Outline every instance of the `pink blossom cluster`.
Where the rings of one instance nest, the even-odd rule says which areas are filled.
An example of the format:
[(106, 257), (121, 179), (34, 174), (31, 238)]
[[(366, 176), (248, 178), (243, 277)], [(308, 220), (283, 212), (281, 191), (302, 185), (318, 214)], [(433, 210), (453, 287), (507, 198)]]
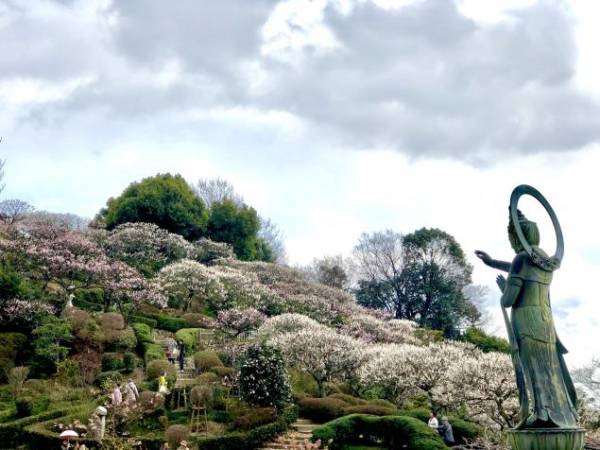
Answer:
[(234, 336), (245, 335), (252, 331), (256, 330), (265, 321), (266, 317), (263, 313), (253, 308), (240, 310), (236, 309), (224, 310), (218, 312), (217, 321), (217, 328), (226, 333)]

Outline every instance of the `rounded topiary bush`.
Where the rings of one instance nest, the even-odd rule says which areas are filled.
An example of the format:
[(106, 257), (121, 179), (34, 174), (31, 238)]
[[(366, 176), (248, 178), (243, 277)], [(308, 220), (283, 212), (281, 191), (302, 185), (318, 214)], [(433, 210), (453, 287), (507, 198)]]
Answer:
[(221, 378), (222, 380), (225, 376), (226, 377), (230, 379), (234, 377), (235, 373), (235, 369), (228, 367), (216, 366), (210, 368), (209, 371), (215, 374)]
[(254, 408), (238, 417), (233, 423), (231, 427), (234, 430), (241, 430), (245, 431), (275, 421), (277, 417), (277, 412), (276, 408), (270, 407), (263, 407), (261, 408)]
[(329, 450), (341, 450), (349, 444), (374, 445), (385, 448), (408, 448), (412, 450), (447, 450), (439, 434), (417, 419), (409, 417), (393, 416), (378, 417), (358, 414), (353, 414), (332, 421), (313, 430), (312, 441), (320, 440), (328, 443)]
[(379, 416), (387, 416), (397, 414), (397, 409), (375, 405), (369, 404), (363, 404), (359, 405), (355, 405), (343, 408), (343, 415), (358, 414), (365, 414)]
[(195, 407), (206, 407), (210, 406), (214, 397), (214, 389), (205, 385), (200, 386), (196, 386), (191, 390), (190, 395), (190, 400), (191, 404)]
[(220, 377), (214, 373), (212, 372), (205, 372), (198, 376), (194, 379), (194, 383), (199, 385), (214, 384), (220, 382)]
[(194, 354), (194, 362), (196, 369), (197, 373), (202, 373), (208, 371), (211, 367), (223, 366), (223, 364), (216, 352), (212, 351), (201, 351)]
[(342, 416), (344, 408), (351, 406), (348, 403), (336, 398), (327, 397), (325, 398), (306, 398), (302, 399), (298, 402), (300, 409), (300, 415), (313, 421), (319, 423), (327, 422)]
[(107, 352), (102, 355), (102, 371), (113, 371), (123, 369), (125, 366), (122, 354), (118, 353), (111, 352)]
[(178, 330), (175, 334), (175, 339), (182, 341), (185, 345), (187, 351), (191, 351), (196, 350), (199, 346), (199, 340), (201, 329), (199, 328), (185, 328)]
[(397, 406), (393, 403), (387, 400), (383, 399), (370, 399), (372, 400), (368, 400), (368, 404), (380, 406), (395, 409), (397, 409)]
[(132, 327), (134, 331), (136, 337), (139, 343), (153, 343), (154, 341), (152, 333), (152, 328), (148, 325), (146, 323), (142, 323), (138, 322), (133, 324)]
[(165, 432), (165, 437), (171, 448), (177, 448), (182, 440), (187, 440), (190, 433), (189, 427), (182, 425), (170, 425)]
[(250, 405), (261, 406), (273, 406), (280, 409), (291, 400), (291, 392), (285, 367), (280, 351), (276, 348), (265, 344), (256, 344), (249, 347), (241, 357), (239, 380), (240, 397)]
[(177, 378), (177, 374), (175, 366), (164, 360), (154, 360), (149, 363), (146, 368), (146, 375), (148, 380), (151, 381), (158, 379), (166, 371), (167, 381), (169, 386), (173, 386)]
[(368, 403), (366, 400), (349, 395), (348, 394), (336, 393), (337, 394), (332, 394), (327, 397), (330, 398), (335, 398), (343, 401), (349, 404), (350, 405), (364, 405)]

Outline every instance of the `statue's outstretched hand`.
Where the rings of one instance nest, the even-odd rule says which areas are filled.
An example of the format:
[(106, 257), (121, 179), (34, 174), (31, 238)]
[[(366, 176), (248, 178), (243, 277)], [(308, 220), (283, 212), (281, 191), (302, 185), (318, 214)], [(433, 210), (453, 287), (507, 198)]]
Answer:
[(480, 250), (476, 250), (475, 253), (476, 256), (480, 259), (487, 265), (488, 265), (491, 263), (492, 259), (489, 254), (485, 252)]
[(502, 275), (498, 275), (496, 279), (496, 282), (502, 293), (505, 290), (507, 281), (505, 277)]

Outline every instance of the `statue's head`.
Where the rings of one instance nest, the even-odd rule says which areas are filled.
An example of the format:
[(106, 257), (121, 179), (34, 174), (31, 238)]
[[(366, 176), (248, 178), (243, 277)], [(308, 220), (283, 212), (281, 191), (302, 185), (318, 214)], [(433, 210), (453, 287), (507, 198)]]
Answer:
[[(521, 211), (517, 209), (518, 220), (526, 240), (530, 246), (538, 246), (540, 242), (540, 237), (539, 230), (536, 223), (527, 219)], [(508, 235), (511, 246), (517, 253), (523, 250), (523, 247), (520, 242), (516, 232), (512, 217), (509, 216)]]

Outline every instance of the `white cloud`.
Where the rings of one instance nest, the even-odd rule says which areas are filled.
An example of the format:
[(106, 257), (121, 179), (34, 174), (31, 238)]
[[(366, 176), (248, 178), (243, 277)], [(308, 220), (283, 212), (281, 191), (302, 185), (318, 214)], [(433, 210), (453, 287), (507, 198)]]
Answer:
[[(569, 361), (577, 365), (592, 357), (597, 313), (595, 277), (600, 265), (600, 208), (595, 208), (600, 163), (596, 43), (599, 9), (588, 2), (528, 1), (493, 2), (461, 0), (456, 8), (448, 1), (269, 1), (179, 2), (166, 8), (164, 2), (44, 1), (33, 7), (0, 0), (0, 129), (0, 157), (7, 157), (7, 196), (23, 198), (40, 208), (92, 216), (110, 196), (118, 195), (129, 182), (160, 172), (179, 172), (192, 181), (200, 177), (222, 176), (232, 182), (250, 203), (285, 229), (291, 262), (305, 263), (319, 255), (349, 252), (361, 232), (389, 228), (407, 233), (421, 226), (441, 227), (455, 236), (469, 255), (478, 247), (505, 258), (512, 256), (506, 238), (507, 202), (512, 187), (525, 181), (538, 187), (552, 202), (565, 229), (566, 257), (552, 287), (559, 331), (571, 353)], [(491, 286), (491, 302), (497, 302), (493, 272), (474, 261), (476, 282)]]

